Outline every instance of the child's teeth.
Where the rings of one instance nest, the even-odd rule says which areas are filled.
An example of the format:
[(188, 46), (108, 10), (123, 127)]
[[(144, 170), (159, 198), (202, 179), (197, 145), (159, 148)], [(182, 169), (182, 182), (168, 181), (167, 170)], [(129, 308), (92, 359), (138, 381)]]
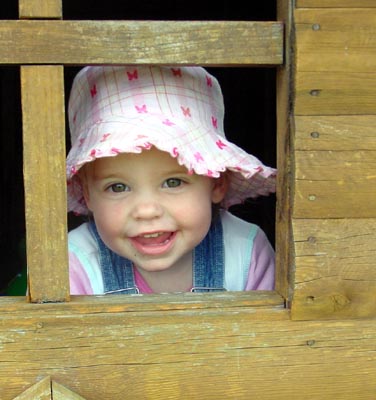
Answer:
[(150, 233), (152, 234), (147, 234), (143, 235), (143, 237), (148, 238), (154, 238), (159, 236), (163, 234), (161, 233)]

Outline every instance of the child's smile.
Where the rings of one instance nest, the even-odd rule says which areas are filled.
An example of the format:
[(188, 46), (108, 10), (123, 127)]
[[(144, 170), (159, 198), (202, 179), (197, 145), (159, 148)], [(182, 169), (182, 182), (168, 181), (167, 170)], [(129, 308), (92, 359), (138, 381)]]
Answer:
[(176, 232), (156, 232), (150, 233), (143, 234), (130, 238), (131, 242), (138, 252), (142, 253), (146, 255), (157, 255), (162, 254), (169, 251), (169, 249), (173, 246), (174, 240), (176, 237)]

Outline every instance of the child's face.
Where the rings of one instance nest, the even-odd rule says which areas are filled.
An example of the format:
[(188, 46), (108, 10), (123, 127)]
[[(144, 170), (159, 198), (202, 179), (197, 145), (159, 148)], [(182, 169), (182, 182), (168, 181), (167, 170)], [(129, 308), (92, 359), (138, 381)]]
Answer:
[(106, 245), (116, 253), (133, 261), (136, 266), (150, 272), (164, 270), (179, 265), (180, 261), (191, 254), (192, 249), (200, 243), (210, 228), (212, 203), (219, 203), (224, 197), (227, 187), (226, 180), (222, 178), (214, 179), (194, 174), (189, 175), (186, 168), (180, 165), (167, 153), (153, 148), (140, 154), (123, 154), (113, 157), (100, 158), (87, 166), (83, 180), (86, 204), (93, 214), (99, 234)]

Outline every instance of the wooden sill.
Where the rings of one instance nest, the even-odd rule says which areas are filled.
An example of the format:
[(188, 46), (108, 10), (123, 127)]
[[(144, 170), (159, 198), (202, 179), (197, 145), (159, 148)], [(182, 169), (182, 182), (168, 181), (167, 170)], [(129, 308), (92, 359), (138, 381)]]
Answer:
[(3, 318), (21, 316), (25, 317), (29, 312), (35, 316), (40, 313), (44, 315), (52, 314), (57, 315), (75, 315), (104, 313), (109, 314), (122, 313), (143, 314), (155, 313), (178, 314), (185, 315), (195, 313), (202, 315), (217, 314), (241, 314), (252, 315), (258, 319), (283, 318), (287, 315), (283, 298), (277, 292), (269, 291), (256, 291), (252, 292), (193, 293), (146, 295), (117, 295), (95, 296), (71, 296), (71, 302), (47, 303), (36, 304), (29, 302), (26, 296), (11, 297), (0, 297), (0, 313)]

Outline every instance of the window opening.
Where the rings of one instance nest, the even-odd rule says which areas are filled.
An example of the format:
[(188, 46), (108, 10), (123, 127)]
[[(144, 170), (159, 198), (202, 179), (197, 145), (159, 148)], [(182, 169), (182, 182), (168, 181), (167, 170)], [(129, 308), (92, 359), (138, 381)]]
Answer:
[[(0, 233), (5, 266), (0, 273), (0, 295), (24, 295), (26, 288), (26, 269), (24, 203), (22, 175), (22, 136), (21, 109), (19, 87), (19, 66), (0, 67), (1, 113), (1, 126), (0, 139), (2, 143), (2, 187), (5, 188), (1, 197), (1, 224)], [(275, 75), (275, 68), (225, 68), (213, 67), (208, 69), (219, 81), (224, 95), (225, 107), (225, 131), (228, 139), (258, 157), (265, 165), (276, 166)], [(276, 20), (276, 0), (254, 3), (251, 7), (247, 7), (241, 2), (235, 6), (233, 1), (221, 1), (214, 9), (199, 2), (167, 1), (162, 4), (157, 0), (131, 4), (113, 0), (104, 8), (100, 1), (81, 1), (63, 0), (64, 19), (106, 19), (203, 20)], [(275, 195), (248, 201), (244, 205), (232, 207), (231, 211), (245, 220), (256, 223), (262, 227), (274, 246), (275, 220)], [(11, 0), (1, 10), (1, 19), (18, 19), (18, 0)], [(80, 68), (76, 67), (65, 67), (66, 94), (68, 93), (73, 77)], [(246, 121), (238, 121), (236, 117), (237, 107), (244, 107), (249, 110), (250, 118)], [(68, 225), (70, 229), (81, 222), (74, 216), (68, 214)], [(234, 82), (234, 75), (244, 75), (242, 82)], [(67, 149), (69, 149), (69, 135), (67, 135)]]

